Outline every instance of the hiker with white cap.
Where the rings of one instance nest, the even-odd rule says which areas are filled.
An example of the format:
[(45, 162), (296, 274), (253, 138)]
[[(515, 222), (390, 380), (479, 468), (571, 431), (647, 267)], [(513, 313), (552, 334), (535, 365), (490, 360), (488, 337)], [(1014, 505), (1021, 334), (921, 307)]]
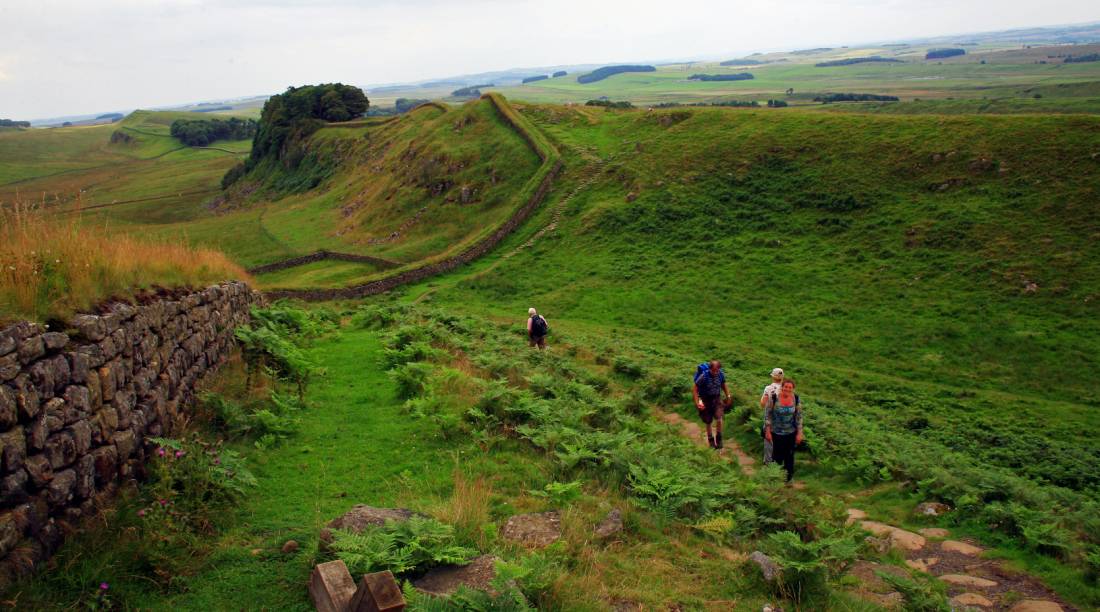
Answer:
[[(760, 400), (760, 407), (766, 411), (768, 405), (772, 397), (780, 393), (785, 374), (783, 369), (776, 367), (771, 372), (772, 383), (768, 384), (763, 391)], [(772, 441), (764, 437), (764, 428), (762, 425), (761, 434), (764, 439), (764, 463), (767, 464), (771, 462), (773, 458), (773, 445)]]
[(549, 331), (548, 324), (545, 318), (537, 313), (536, 309), (532, 307), (528, 310), (529, 315), (527, 326), (529, 341), (531, 347), (538, 347), (539, 350), (544, 350), (546, 347), (545, 339)]

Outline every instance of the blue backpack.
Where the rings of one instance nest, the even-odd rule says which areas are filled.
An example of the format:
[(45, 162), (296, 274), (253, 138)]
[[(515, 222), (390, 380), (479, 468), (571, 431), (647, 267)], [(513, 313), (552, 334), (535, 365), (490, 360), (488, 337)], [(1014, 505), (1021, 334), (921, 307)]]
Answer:
[[(698, 365), (692, 382), (697, 385), (702, 377), (709, 375), (709, 362), (704, 362)], [(719, 381), (725, 382), (724, 370), (720, 368), (719, 371)]]

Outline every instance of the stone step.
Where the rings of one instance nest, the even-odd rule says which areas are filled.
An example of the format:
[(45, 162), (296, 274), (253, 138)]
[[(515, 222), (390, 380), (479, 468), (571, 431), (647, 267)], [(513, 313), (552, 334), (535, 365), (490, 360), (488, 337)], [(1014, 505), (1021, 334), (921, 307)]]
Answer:
[(947, 574), (939, 577), (939, 579), (950, 584), (967, 587), (989, 588), (997, 586), (998, 583), (992, 580), (964, 574)]
[(888, 536), (893, 547), (913, 551), (921, 550), (925, 545), (926, 541), (924, 537), (918, 534), (911, 532), (889, 525), (874, 521), (864, 520), (859, 522), (862, 528), (878, 536)]
[(1014, 605), (1009, 612), (1062, 612), (1063, 608), (1058, 604), (1054, 602), (1046, 600), (1023, 600)]
[(977, 556), (981, 554), (984, 549), (965, 542), (947, 540), (940, 544), (941, 550), (948, 552), (953, 552), (968, 556)]
[(956, 608), (975, 607), (991, 607), (995, 604), (991, 600), (979, 594), (967, 592), (955, 596), (950, 599), (950, 603)]

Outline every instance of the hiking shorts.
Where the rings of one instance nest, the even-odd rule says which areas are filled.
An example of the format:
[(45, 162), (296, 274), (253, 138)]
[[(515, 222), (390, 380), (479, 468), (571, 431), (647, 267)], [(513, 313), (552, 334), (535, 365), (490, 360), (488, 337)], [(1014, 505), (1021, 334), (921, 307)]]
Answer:
[(714, 396), (710, 397), (704, 396), (699, 396), (704, 405), (704, 409), (699, 411), (699, 414), (704, 423), (710, 425), (714, 419), (723, 420), (724, 412), (724, 406), (720, 396)]
[(545, 336), (533, 337), (535, 336), (529, 336), (530, 347), (537, 347), (543, 349), (546, 347)]

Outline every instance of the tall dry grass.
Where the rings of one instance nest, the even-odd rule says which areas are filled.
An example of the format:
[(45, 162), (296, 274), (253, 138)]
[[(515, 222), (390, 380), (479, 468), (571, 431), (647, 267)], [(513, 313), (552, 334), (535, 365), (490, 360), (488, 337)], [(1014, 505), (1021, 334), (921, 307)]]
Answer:
[(249, 280), (246, 272), (218, 251), (186, 245), (181, 241), (149, 240), (110, 230), (106, 225), (92, 225), (81, 220), (79, 207), (60, 213), (23, 202), (0, 203), (0, 322), (24, 319), (42, 322), (52, 318), (65, 318), (111, 297), (127, 297), (151, 287), (175, 288), (204, 286), (228, 279)]

